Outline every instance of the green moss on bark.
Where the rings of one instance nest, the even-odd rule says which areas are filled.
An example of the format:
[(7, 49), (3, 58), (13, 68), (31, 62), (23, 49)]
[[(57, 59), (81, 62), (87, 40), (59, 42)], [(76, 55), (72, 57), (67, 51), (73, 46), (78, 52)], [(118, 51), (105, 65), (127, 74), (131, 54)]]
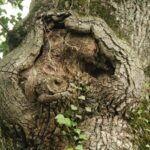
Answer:
[[(34, 15), (36, 11), (40, 12), (41, 9), (41, 12), (45, 12), (53, 10), (56, 11), (72, 10), (74, 12), (78, 13), (79, 15), (86, 16), (91, 16), (100, 17), (105, 20), (107, 24), (111, 27), (119, 38), (124, 39), (129, 42), (128, 38), (124, 32), (120, 29), (120, 25), (115, 16), (115, 8), (106, 1), (107, 2), (103, 2), (99, 0), (61, 0), (51, 1), (53, 0), (46, 0), (46, 2), (42, 1), (39, 1), (34, 4), (34, 2), (32, 8), (30, 11), (30, 15), (29, 17)], [(119, 0), (115, 0), (115, 2), (120, 3), (122, 2)]]
[(149, 95), (150, 89), (150, 84), (146, 83), (145, 86), (145, 91), (146, 91), (144, 95), (144, 97), (141, 104), (139, 106), (136, 111), (132, 114), (132, 119), (131, 117), (130, 123), (134, 132), (135, 136), (135, 141), (134, 141), (138, 146), (140, 150), (149, 150), (150, 148), (150, 93)]

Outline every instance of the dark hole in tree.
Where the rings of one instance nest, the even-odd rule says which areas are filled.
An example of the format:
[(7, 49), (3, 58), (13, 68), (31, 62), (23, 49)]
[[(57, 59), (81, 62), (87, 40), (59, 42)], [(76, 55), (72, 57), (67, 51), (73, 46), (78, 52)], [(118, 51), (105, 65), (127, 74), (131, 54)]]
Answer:
[(81, 69), (83, 72), (86, 72), (91, 76), (95, 78), (97, 78), (102, 75), (104, 74), (113, 75), (115, 70), (115, 69), (111, 63), (111, 62), (107, 60), (105, 63), (106, 64), (102, 64), (102, 66), (104, 65), (105, 67), (105, 68), (98, 66), (100, 65), (95, 64), (92, 62), (87, 62), (84, 60), (82, 60)]
[(97, 68), (94, 64), (90, 63), (86, 63), (85, 65), (84, 63), (84, 67), (83, 71), (86, 72), (92, 76), (96, 78), (101, 74), (102, 74), (105, 72), (99, 68)]
[(54, 28), (55, 29), (65, 29), (65, 27), (64, 22), (58, 22), (60, 23), (55, 23)]

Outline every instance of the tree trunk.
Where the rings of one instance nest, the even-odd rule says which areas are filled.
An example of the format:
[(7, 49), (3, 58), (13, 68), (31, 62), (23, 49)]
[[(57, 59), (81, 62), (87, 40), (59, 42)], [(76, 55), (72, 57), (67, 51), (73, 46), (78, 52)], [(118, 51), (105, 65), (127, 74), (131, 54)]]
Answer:
[(138, 1), (134, 0), (107, 0), (109, 1), (101, 0), (43, 0), (32, 0), (29, 15), (19, 26), (22, 32), (26, 31), (26, 35), (22, 42), (0, 61), (0, 113), (1, 122), (0, 139), (0, 149), (5, 150), (29, 149), (40, 150), (64, 150), (71, 146), (75, 148), (76, 144), (72, 139), (62, 135), (64, 128), (57, 123), (55, 117), (59, 114), (65, 114), (70, 109), (70, 105), (76, 105), (78, 110), (75, 114), (82, 117), (78, 121), (76, 127), (81, 128), (85, 133), (87, 137), (87, 141), (84, 145), (84, 149), (91, 150), (120, 150), (127, 149), (134, 150), (139, 149), (134, 140), (135, 136), (128, 122), (130, 115), (140, 102), (140, 97), (145, 77), (144, 73), (144, 69), (150, 66), (150, 54), (148, 50), (150, 47), (149, 40), (150, 10), (150, 4), (149, 0)]

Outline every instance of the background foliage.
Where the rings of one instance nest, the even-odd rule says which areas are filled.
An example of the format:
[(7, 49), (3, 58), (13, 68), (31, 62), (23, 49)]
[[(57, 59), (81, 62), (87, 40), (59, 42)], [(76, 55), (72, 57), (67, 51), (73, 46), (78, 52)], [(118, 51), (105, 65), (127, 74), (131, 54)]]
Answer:
[(24, 0), (0, 0), (0, 52), (4, 52), (4, 54), (7, 50), (8, 52), (8, 46), (6, 36), (7, 38), (7, 35), (10, 31), (10, 26), (13, 26), (17, 24), (17, 22), (21, 20), (22, 19), (21, 17), (21, 13), (17, 13), (17, 15), (11, 14), (13, 15), (8, 16), (7, 14), (7, 10), (6, 12), (4, 5), (9, 4), (14, 8), (22, 10), (23, 9), (22, 2)]

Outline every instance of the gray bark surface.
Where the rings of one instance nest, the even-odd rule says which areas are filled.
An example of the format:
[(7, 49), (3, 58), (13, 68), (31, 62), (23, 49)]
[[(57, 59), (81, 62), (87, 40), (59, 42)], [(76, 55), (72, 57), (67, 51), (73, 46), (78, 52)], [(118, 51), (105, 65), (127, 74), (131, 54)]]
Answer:
[[(139, 148), (134, 142), (134, 135), (128, 121), (130, 114), (137, 106), (140, 102), (140, 97), (144, 81), (144, 77), (143, 66), (149, 66), (147, 56), (142, 64), (143, 58), (148, 51), (146, 51), (149, 46), (147, 43), (149, 36), (147, 32), (141, 31), (136, 31), (142, 29), (143, 25), (136, 27), (129, 23), (131, 18), (121, 17), (126, 10), (125, 8), (129, 5), (129, 1), (114, 2), (110, 1), (101, 3), (105, 7), (108, 3), (115, 7), (117, 11), (112, 11), (119, 20), (120, 30), (124, 29), (127, 33), (127, 36), (132, 39), (131, 43), (120, 39), (104, 20), (98, 15), (95, 17), (91, 9), (96, 2), (100, 5), (98, 1), (90, 1), (83, 4), (78, 0), (68, 4), (61, 1), (32, 1), (30, 10), (30, 14), (34, 12), (38, 7), (38, 11), (28, 20), (27, 18), (27, 25), (31, 21), (32, 25), (27, 35), (21, 44), (6, 56), (0, 63), (0, 118), (10, 125), (13, 125), (13, 130), (22, 137), (20, 143), (12, 140), (16, 135), (8, 140), (0, 134), (0, 147), (2, 150), (10, 144), (15, 149), (19, 149), (22, 142), (24, 144), (22, 149), (35, 149), (39, 150), (46, 149), (62, 150), (67, 148), (69, 141), (65, 141), (61, 134), (60, 129), (56, 123), (55, 116), (59, 113), (63, 113), (70, 104), (76, 104), (80, 109), (79, 113), (84, 114), (83, 105), (77, 100), (80, 93), (71, 87), (71, 84), (81, 82), (83, 87), (88, 85), (90, 89), (86, 94), (86, 99), (85, 104), (92, 107), (92, 113), (85, 115), (80, 125), (87, 135), (88, 140), (84, 148), (91, 150), (117, 150), (126, 149), (135, 150)], [(150, 16), (148, 11), (149, 3), (145, 1), (140, 3), (142, 7), (146, 7), (146, 17)], [(83, 9), (76, 10), (78, 3), (81, 3)], [(63, 3), (68, 10), (62, 11)], [(125, 25), (121, 22), (121, 18), (127, 21)], [(130, 26), (134, 28), (129, 36)], [(86, 15), (80, 15), (86, 10)], [(134, 17), (136, 21), (140, 18)], [(145, 25), (150, 26), (146, 21)], [(144, 34), (142, 38), (140, 34)], [(136, 11), (136, 16), (139, 11)]]

